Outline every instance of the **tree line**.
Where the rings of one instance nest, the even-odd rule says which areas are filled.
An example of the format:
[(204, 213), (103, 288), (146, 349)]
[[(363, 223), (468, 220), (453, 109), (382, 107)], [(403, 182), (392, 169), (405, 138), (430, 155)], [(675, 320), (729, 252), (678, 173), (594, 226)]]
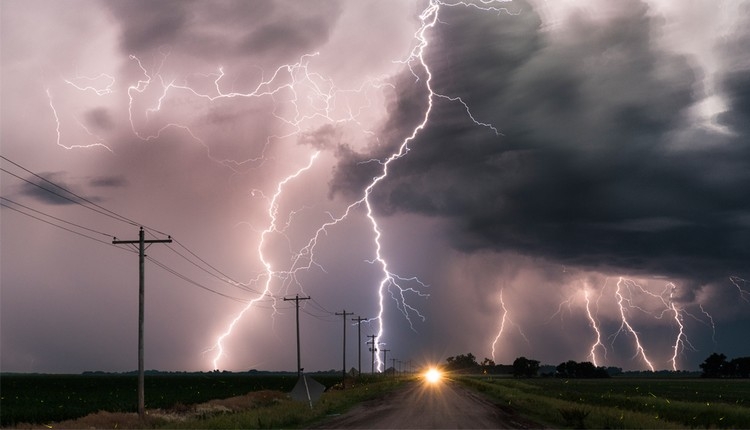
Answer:
[(746, 378), (750, 377), (750, 357), (739, 357), (728, 361), (726, 355), (718, 353), (713, 353), (699, 366), (702, 370), (702, 377), (709, 378)]
[[(515, 359), (512, 365), (496, 364), (493, 360), (486, 358), (480, 363), (472, 353), (448, 357), (446, 361), (445, 370), (457, 373), (480, 374), (511, 374), (517, 377), (550, 376), (568, 378), (605, 378), (622, 373), (622, 368), (596, 366), (589, 361), (578, 362), (571, 360), (561, 363), (555, 367), (551, 366), (541, 366), (539, 361), (527, 358), (522, 356)], [(723, 354), (713, 353), (699, 366), (702, 370), (701, 378), (750, 378), (750, 357), (741, 357), (730, 360)]]
[(445, 370), (453, 372), (474, 374), (478, 373), (487, 374), (512, 374), (516, 377), (531, 377), (539, 375), (546, 376), (553, 376), (571, 378), (607, 378), (610, 374), (621, 373), (622, 369), (618, 368), (612, 368), (598, 367), (590, 362), (576, 362), (572, 360), (562, 363), (556, 367), (548, 366), (541, 366), (539, 361), (521, 356), (515, 359), (512, 365), (497, 364), (492, 360), (486, 357), (480, 364), (472, 353), (448, 357), (446, 361)]

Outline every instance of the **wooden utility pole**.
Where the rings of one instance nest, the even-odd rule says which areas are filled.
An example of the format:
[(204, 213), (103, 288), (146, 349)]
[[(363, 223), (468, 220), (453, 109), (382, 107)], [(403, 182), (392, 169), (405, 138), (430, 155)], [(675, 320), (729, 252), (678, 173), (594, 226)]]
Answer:
[(368, 335), (367, 337), (372, 339), (366, 343), (369, 345), (373, 345), (369, 348), (372, 354), (372, 368), (371, 373), (373, 374), (375, 373), (375, 369), (374, 365), (375, 361), (375, 354), (377, 350), (375, 343), (376, 335)]
[(346, 313), (345, 309), (340, 313), (336, 312), (335, 315), (341, 315), (343, 318), (343, 352), (342, 381), (342, 387), (345, 388), (346, 368), (346, 326), (347, 316), (355, 314), (351, 312)]
[(171, 236), (167, 239), (155, 240), (145, 240), (144, 227), (140, 227), (138, 240), (119, 240), (115, 237), (112, 242), (114, 244), (137, 244), (139, 253), (139, 311), (138, 334), (138, 414), (141, 419), (145, 418), (145, 402), (144, 383), (145, 379), (144, 372), (144, 308), (145, 290), (144, 286), (145, 272), (145, 254), (146, 244), (161, 243), (172, 243)]
[(397, 372), (396, 371), (396, 363), (397, 359), (396, 358), (392, 358), (392, 364), (394, 375), (395, 376)]
[(385, 368), (387, 365), (387, 352), (392, 351), (389, 349), (382, 349), (383, 353), (383, 358), (384, 370), (384, 374), (386, 370)]
[(356, 321), (358, 324), (358, 371), (361, 376), (362, 371), (361, 370), (361, 323), (368, 320), (367, 318), (363, 318), (360, 316), (356, 317), (358, 318), (352, 318), (352, 321)]
[(297, 374), (300, 378), (302, 370), (301, 364), (300, 343), (300, 338), (299, 315), (299, 300), (307, 300), (311, 297), (301, 297), (297, 294), (294, 298), (283, 298), (284, 301), (289, 301), (294, 300), (296, 307), (296, 328), (297, 350)]

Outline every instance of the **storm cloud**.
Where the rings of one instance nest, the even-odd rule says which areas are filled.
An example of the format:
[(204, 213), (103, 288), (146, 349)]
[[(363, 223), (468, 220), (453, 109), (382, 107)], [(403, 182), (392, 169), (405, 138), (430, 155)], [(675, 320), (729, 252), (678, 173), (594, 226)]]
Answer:
[[(744, 269), (750, 258), (747, 225), (736, 220), (750, 213), (746, 190), (750, 188), (750, 158), (743, 118), (747, 116), (747, 70), (738, 70), (725, 77), (721, 85), (731, 105), (718, 119), (732, 128), (732, 135), (694, 130), (689, 112), (701, 91), (700, 73), (687, 56), (665, 52), (654, 40), (665, 23), (650, 16), (646, 4), (624, 6), (613, 18), (601, 23), (582, 16), (573, 17), (567, 30), (551, 36), (528, 4), (520, 15), (487, 15), (468, 8), (449, 9), (442, 18), (444, 25), (437, 26), (428, 57), (432, 66), (434, 92), (464, 100), (477, 121), (492, 123), (502, 132), (500, 136), (472, 122), (461, 103), (435, 97), (429, 125), (410, 145), (413, 151), (393, 165), (388, 177), (376, 191), (377, 210), (384, 214), (406, 212), (448, 218), (452, 244), (467, 253), (485, 249), (543, 256), (566, 265), (604, 266), (632, 273), (652, 273), (709, 279)], [(404, 136), (390, 130), (412, 130), (415, 122), (403, 113), (422, 110), (406, 106), (394, 109), (384, 129), (397, 136), (389, 142), (398, 144)], [(417, 82), (397, 95), (397, 107), (427, 96)], [(358, 162), (383, 155), (375, 150), (341, 162), (340, 172), (359, 169)], [(361, 186), (369, 175), (363, 173), (361, 182), (339, 180), (333, 187)], [(691, 137), (677, 144), (674, 137), (682, 131)], [(411, 75), (407, 70), (401, 80), (408, 81)]]
[[(523, 355), (551, 364), (571, 359), (632, 369), (693, 369), (714, 350), (732, 357), (747, 355), (746, 328), (750, 320), (750, 205), (746, 196), (750, 185), (750, 63), (746, 51), (750, 36), (747, 0), (696, 1), (687, 6), (670, 1), (528, 0), (492, 3), (279, 1), (7, 0), (1, 3), (3, 162), (2, 193), (2, 371), (79, 372), (85, 370), (131, 371), (135, 366), (138, 265), (132, 247), (111, 245), (111, 238), (133, 239), (143, 224), (150, 238), (173, 237), (174, 243), (150, 246), (146, 266), (146, 367), (165, 370), (290, 370), (296, 366), (294, 304), (281, 298), (309, 294), (301, 310), (303, 367), (316, 371), (340, 367), (341, 310), (374, 319), (363, 326), (363, 334), (379, 334), (391, 357), (425, 363), (468, 352), (506, 364)], [(31, 171), (86, 198), (61, 199)], [(623, 317), (641, 334), (648, 357), (638, 355)], [(690, 338), (680, 348), (679, 320)], [(607, 341), (593, 349), (596, 327)], [(107, 210), (91, 211), (94, 202)]]

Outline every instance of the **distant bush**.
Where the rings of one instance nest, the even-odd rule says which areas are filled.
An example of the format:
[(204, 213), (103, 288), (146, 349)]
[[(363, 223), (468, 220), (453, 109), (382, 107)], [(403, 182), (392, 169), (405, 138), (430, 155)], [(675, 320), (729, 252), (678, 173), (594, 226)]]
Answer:
[(703, 372), (701, 376), (705, 378), (746, 378), (750, 377), (750, 357), (743, 357), (735, 358), (728, 362), (725, 354), (712, 353), (703, 363), (699, 365)]
[(556, 375), (559, 377), (568, 378), (607, 378), (611, 376), (606, 367), (597, 367), (592, 363), (587, 361), (578, 363), (570, 359), (570, 361), (564, 362), (557, 366), (557, 371)]

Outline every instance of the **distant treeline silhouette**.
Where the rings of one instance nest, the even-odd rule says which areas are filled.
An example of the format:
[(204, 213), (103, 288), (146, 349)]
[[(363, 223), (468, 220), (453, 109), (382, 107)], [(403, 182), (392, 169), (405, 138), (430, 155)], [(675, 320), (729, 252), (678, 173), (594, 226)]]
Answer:
[[(456, 373), (499, 375), (503, 374), (518, 377), (535, 377), (533, 376), (572, 378), (606, 378), (624, 373), (621, 368), (596, 366), (588, 361), (578, 362), (571, 360), (561, 363), (557, 366), (541, 366), (538, 360), (529, 359), (522, 356), (515, 359), (512, 365), (497, 364), (492, 360), (486, 357), (480, 364), (472, 353), (468, 353), (446, 358), (445, 370)], [(723, 354), (713, 353), (699, 366), (702, 370), (701, 378), (750, 378), (750, 357), (741, 357), (730, 360)], [(663, 372), (636, 372), (647, 374)]]
[(740, 357), (727, 361), (726, 355), (717, 353), (713, 353), (699, 366), (702, 370), (701, 377), (708, 378), (746, 378), (750, 377), (750, 357)]

